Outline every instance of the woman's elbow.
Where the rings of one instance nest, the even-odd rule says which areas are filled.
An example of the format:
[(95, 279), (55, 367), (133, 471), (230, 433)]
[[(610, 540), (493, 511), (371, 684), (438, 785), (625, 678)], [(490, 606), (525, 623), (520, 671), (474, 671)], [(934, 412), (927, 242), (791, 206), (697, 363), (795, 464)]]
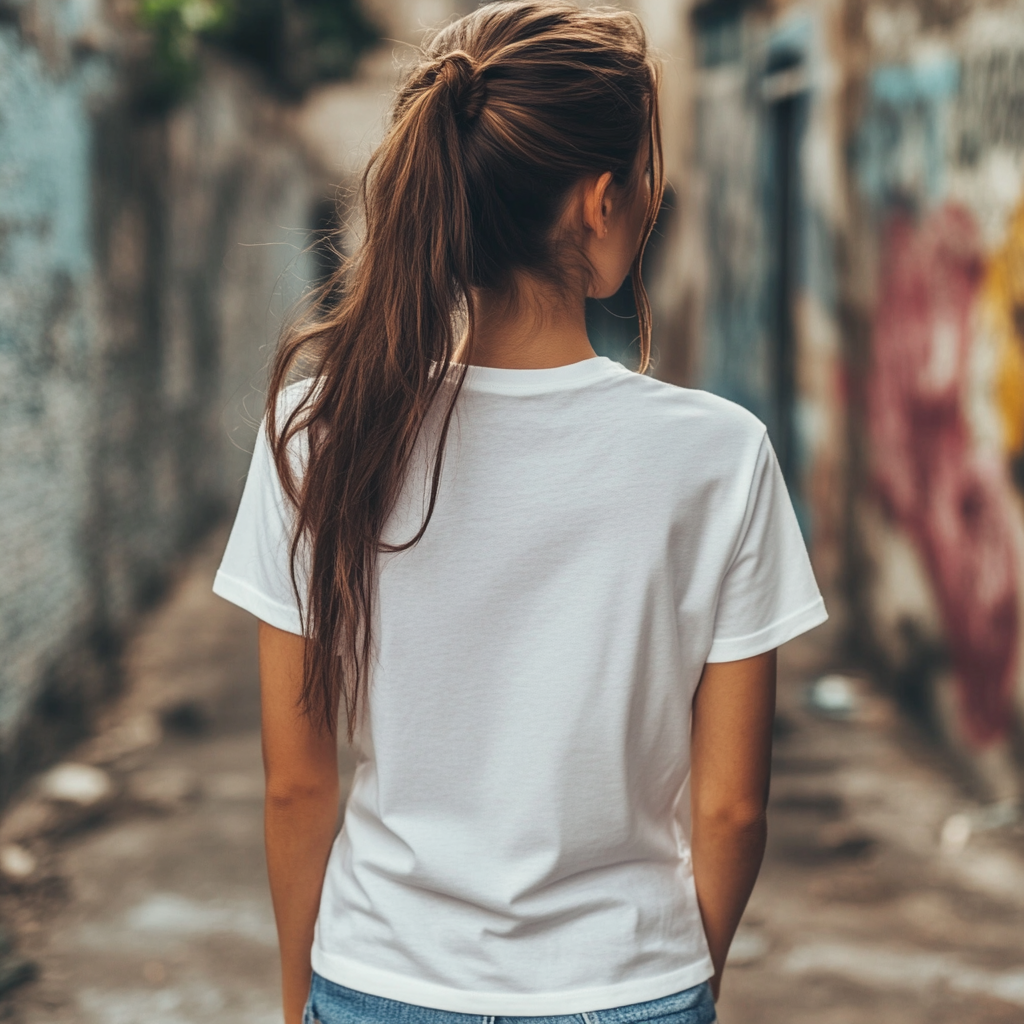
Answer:
[(336, 775), (322, 778), (300, 777), (287, 775), (281, 776), (268, 775), (266, 780), (265, 801), (268, 806), (282, 810), (327, 803), (337, 803), (339, 791), (339, 783)]
[(708, 829), (713, 831), (755, 836), (765, 834), (767, 827), (766, 805), (763, 801), (752, 799), (693, 806), (693, 816), (694, 828)]

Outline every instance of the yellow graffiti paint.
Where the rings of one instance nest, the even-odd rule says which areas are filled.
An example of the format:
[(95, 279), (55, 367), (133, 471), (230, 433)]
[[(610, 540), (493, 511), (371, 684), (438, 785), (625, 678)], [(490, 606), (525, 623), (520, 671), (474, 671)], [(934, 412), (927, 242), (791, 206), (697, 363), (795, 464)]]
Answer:
[(997, 347), (997, 364), (994, 396), (999, 413), (1007, 452), (1014, 456), (1024, 452), (1024, 199), (1016, 209), (1010, 221), (1005, 242), (990, 260), (986, 269), (983, 287), (983, 301)]

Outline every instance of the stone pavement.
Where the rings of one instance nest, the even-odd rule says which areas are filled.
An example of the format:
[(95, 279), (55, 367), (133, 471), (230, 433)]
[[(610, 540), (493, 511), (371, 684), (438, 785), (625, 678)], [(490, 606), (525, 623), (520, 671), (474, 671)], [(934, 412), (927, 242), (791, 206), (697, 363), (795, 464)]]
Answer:
[[(113, 783), (110, 797), (69, 826), (19, 840), (36, 865), (23, 880), (3, 882), (0, 916), (16, 937), (18, 951), (38, 963), (39, 977), (0, 1002), (0, 1018), (29, 1024), (268, 1024), (279, 1020), (274, 926), (264, 877), (255, 621), (209, 593), (210, 580), (225, 537), (214, 536), (188, 567), (168, 599), (147, 621), (127, 652), (128, 691), (97, 737), (72, 757), (102, 767)], [(847, 721), (823, 720), (803, 708), (803, 685), (824, 662), (813, 646), (796, 643), (784, 651), (769, 854), (738, 941), (719, 1010), (723, 1024), (1007, 1024), (1024, 1020), (1024, 844), (1019, 827), (968, 835), (964, 827), (942, 828), (951, 815), (971, 809), (970, 799), (941, 756), (882, 699), (862, 688), (856, 711)]]

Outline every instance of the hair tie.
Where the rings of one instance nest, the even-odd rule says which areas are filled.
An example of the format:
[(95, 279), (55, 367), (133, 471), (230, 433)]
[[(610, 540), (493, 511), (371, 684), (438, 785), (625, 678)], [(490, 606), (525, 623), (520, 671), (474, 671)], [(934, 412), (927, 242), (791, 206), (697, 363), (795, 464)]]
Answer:
[(479, 118), (486, 101), (486, 84), (483, 77), (481, 65), (469, 54), (461, 50), (455, 50), (438, 58), (430, 68), (434, 73), (434, 82), (448, 89), (456, 117), (463, 126), (469, 127)]

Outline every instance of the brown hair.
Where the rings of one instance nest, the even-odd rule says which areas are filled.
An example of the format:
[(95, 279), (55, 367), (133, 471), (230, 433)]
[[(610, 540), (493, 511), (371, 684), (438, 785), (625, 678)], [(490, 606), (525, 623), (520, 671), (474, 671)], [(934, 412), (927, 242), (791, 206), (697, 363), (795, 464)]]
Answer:
[[(568, 286), (574, 271), (587, 272), (572, 241), (552, 231), (572, 188), (586, 178), (610, 171), (619, 189), (634, 189), (644, 154), (653, 180), (650, 204), (631, 275), (640, 323), (641, 373), (650, 359), (650, 310), (640, 275), (641, 257), (663, 193), (656, 68), (636, 16), (612, 9), (580, 9), (562, 0), (488, 3), (435, 33), (399, 92), (390, 125), (362, 180), (366, 230), (360, 249), (326, 285), (309, 318), (286, 337), (272, 365), (266, 426), (283, 486), (296, 511), (290, 564), (298, 598), (296, 565), (301, 553), (309, 571), (302, 623), (307, 642), (301, 707), (311, 719), (334, 731), (341, 700), (351, 739), (368, 679), (378, 554), (415, 545), (427, 528), (436, 501), (445, 442), (472, 340), (474, 288), (514, 299), (516, 274), (526, 272)], [(398, 546), (383, 544), (382, 532), (400, 493), (425, 418), (444, 387), (446, 404), (434, 452), (428, 509), (417, 534)], [(276, 418), (279, 394), (295, 375), (316, 381), (280, 424)], [(299, 480), (288, 456), (291, 441), (303, 433), (305, 468)], [(450, 372), (459, 343), (460, 364)]]

